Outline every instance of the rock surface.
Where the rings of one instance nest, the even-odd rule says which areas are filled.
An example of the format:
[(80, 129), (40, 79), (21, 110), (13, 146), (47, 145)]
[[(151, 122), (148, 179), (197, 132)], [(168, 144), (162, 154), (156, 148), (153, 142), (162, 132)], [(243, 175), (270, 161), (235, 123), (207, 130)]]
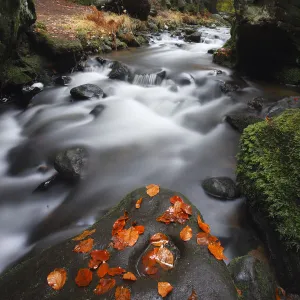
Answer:
[(242, 111), (238, 112), (233, 112), (226, 115), (225, 119), (227, 122), (229, 124), (240, 133), (243, 133), (244, 129), (248, 127), (249, 125), (257, 123), (263, 121), (264, 119), (254, 114), (248, 112)]
[[(187, 223), (194, 230), (194, 236), (189, 242), (184, 242), (178, 236), (184, 226), (176, 223), (168, 225), (156, 221), (156, 217), (160, 216), (170, 205), (169, 198), (175, 195), (181, 196), (186, 203), (190, 203), (184, 196), (163, 188), (157, 196), (150, 198), (146, 193), (146, 188), (139, 188), (128, 195), (104, 217), (92, 226), (96, 231), (92, 236), (94, 240), (94, 249), (108, 249), (111, 255), (108, 262), (111, 267), (121, 267), (137, 276), (137, 282), (126, 282), (119, 276), (115, 276), (118, 286), (122, 285), (131, 288), (131, 299), (136, 300), (142, 299), (146, 300), (161, 299), (157, 292), (157, 281), (166, 281), (172, 284), (174, 288), (166, 299), (187, 299), (194, 289), (200, 300), (237, 300), (237, 292), (224, 262), (216, 260), (209, 252), (206, 246), (199, 246), (196, 242), (195, 234), (200, 231), (196, 221), (197, 209), (193, 206), (193, 215)], [(99, 281), (98, 277), (95, 272), (91, 284), (85, 288), (77, 287), (74, 280), (79, 269), (87, 267), (89, 260), (89, 254), (79, 254), (72, 251), (78, 242), (68, 240), (49, 249), (39, 255), (21, 264), (10, 270), (0, 278), (1, 297), (5, 299), (16, 300), (70, 299), (75, 300), (114, 299), (115, 288), (111, 291), (101, 296), (95, 295), (93, 291)], [(143, 275), (136, 269), (149, 244), (149, 238), (157, 232), (161, 232), (169, 236), (173, 250), (177, 255), (175, 267), (167, 272), (161, 272), (159, 278), (152, 278)], [(126, 210), (132, 221), (137, 221), (139, 225), (145, 225), (145, 232), (139, 238), (138, 242), (133, 246), (121, 251), (110, 248), (112, 226), (117, 219), (124, 214)], [(47, 285), (47, 275), (56, 268), (65, 268), (67, 272), (67, 280), (63, 290), (55, 291)], [(136, 201), (142, 196), (143, 200), (140, 210), (135, 208)]]
[(103, 97), (104, 93), (102, 89), (96, 85), (92, 84), (85, 84), (74, 88), (70, 90), (70, 93), (73, 99), (76, 100), (85, 100), (96, 97), (97, 98)]
[(112, 70), (111, 71), (108, 76), (111, 79), (115, 79), (125, 81), (130, 81), (132, 78), (132, 74), (129, 68), (125, 65), (117, 61), (113, 61), (110, 66)]

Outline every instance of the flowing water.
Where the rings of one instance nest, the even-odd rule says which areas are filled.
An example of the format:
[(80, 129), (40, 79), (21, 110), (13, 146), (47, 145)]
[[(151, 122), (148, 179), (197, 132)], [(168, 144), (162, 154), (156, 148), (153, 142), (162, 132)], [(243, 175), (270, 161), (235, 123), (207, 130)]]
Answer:
[[(224, 122), (224, 116), (230, 111), (244, 107), (248, 99), (263, 95), (271, 97), (293, 94), (293, 90), (261, 85), (234, 76), (229, 70), (222, 68), (223, 74), (219, 75), (215, 70), (221, 68), (212, 64), (212, 56), (206, 53), (208, 49), (221, 47), (229, 37), (229, 29), (224, 28), (208, 29), (202, 28), (203, 35), (202, 43), (189, 44), (167, 33), (154, 37), (149, 47), (110, 53), (107, 57), (127, 63), (136, 73), (133, 84), (108, 79), (109, 68), (100, 66), (95, 59), (91, 58), (85, 71), (71, 74), (72, 82), (69, 87), (48, 87), (34, 98), (29, 108), (24, 111), (10, 110), (0, 115), (0, 250), (0, 271), (31, 250), (37, 252), (79, 232), (95, 221), (133, 189), (153, 183), (184, 193), (196, 205), (212, 228), (212, 233), (220, 237), (226, 249), (225, 254), (230, 258), (246, 253), (255, 240), (245, 221), (244, 199), (227, 202), (214, 200), (204, 193), (200, 184), (204, 178), (214, 176), (228, 176), (234, 178), (239, 135)], [(50, 162), (56, 152), (68, 146), (86, 146), (90, 153), (90, 163), (85, 179), (74, 186), (61, 183), (44, 192), (32, 193), (36, 188), (55, 173)], [(70, 88), (86, 83), (98, 84), (108, 96), (107, 98), (71, 103)], [(242, 89), (235, 98), (221, 94), (219, 81), (233, 81), (240, 83)], [(100, 103), (106, 107), (97, 118), (89, 112)], [(157, 73), (166, 71), (167, 79), (163, 80)]]

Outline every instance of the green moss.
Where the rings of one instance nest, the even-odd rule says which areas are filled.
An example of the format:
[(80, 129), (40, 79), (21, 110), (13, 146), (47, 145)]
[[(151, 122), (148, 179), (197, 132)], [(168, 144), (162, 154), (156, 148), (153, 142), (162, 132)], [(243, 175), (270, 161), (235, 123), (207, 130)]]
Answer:
[(234, 1), (232, 0), (218, 0), (217, 5), (217, 10), (220, 12), (235, 13), (234, 5)]
[(300, 110), (296, 109), (287, 111), (278, 117), (268, 122), (261, 122), (250, 126), (245, 129), (240, 144), (240, 151), (238, 155), (237, 179), (241, 189), (244, 194), (248, 199), (251, 205), (256, 206), (267, 218), (269, 222), (278, 234), (278, 237), (287, 248), (300, 249), (300, 209), (298, 203), (300, 196), (300, 175), (299, 171), (300, 165), (300, 132), (298, 129), (300, 125)]

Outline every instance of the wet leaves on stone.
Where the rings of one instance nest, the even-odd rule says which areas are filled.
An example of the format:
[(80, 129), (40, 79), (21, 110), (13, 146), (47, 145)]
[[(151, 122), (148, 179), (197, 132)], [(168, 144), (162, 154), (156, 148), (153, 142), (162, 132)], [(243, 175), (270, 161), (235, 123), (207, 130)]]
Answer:
[(93, 269), (97, 269), (102, 262), (106, 262), (110, 257), (110, 253), (106, 250), (96, 250), (92, 251), (90, 255), (91, 255), (91, 259), (89, 263), (89, 268)]
[(125, 287), (121, 286), (120, 286), (116, 288), (115, 295), (115, 300), (130, 300), (131, 298), (131, 293), (129, 289)]
[(48, 285), (54, 289), (55, 290), (61, 290), (65, 284), (67, 277), (67, 273), (65, 269), (63, 268), (58, 268), (48, 274), (47, 279)]
[(180, 233), (180, 238), (184, 241), (189, 241), (192, 237), (193, 233), (192, 232), (192, 228), (190, 226), (186, 226), (185, 229), (184, 227)]
[(75, 279), (76, 284), (80, 287), (84, 287), (88, 286), (91, 282), (92, 281), (93, 273), (87, 268), (82, 268), (84, 269), (79, 269), (79, 270)]
[(107, 274), (109, 269), (109, 265), (106, 263), (105, 263), (101, 264), (101, 265), (97, 271), (97, 275), (101, 278), (102, 278)]
[(188, 300), (198, 300), (198, 297), (195, 291), (196, 290), (193, 290), (191, 295), (189, 296)]
[(160, 296), (164, 298), (165, 297), (173, 290), (173, 288), (171, 284), (167, 282), (158, 282), (158, 292)]
[(220, 260), (227, 259), (225, 255), (223, 253), (224, 249), (221, 245), (220, 241), (216, 241), (218, 242), (210, 242), (208, 245), (208, 250), (214, 255), (216, 259)]
[(129, 229), (125, 229), (117, 233), (117, 235), (113, 236), (112, 240), (113, 242), (113, 247), (118, 250), (122, 250), (126, 248), (126, 247), (130, 247), (134, 246), (137, 241), (139, 237), (139, 231), (134, 228), (135, 227), (130, 227)]
[(159, 247), (168, 243), (169, 241), (168, 237), (165, 234), (161, 233), (157, 233), (153, 235), (150, 239), (151, 244), (154, 246)]
[(134, 226), (134, 228), (137, 232), (138, 231), (139, 234), (143, 234), (145, 230), (145, 227), (141, 225), (136, 225), (138, 226)]
[(159, 185), (151, 184), (147, 186), (146, 187), (147, 191), (145, 192), (151, 197), (153, 197), (158, 194), (160, 189)]
[(132, 273), (130, 272), (128, 272), (124, 274), (123, 277), (124, 280), (136, 281), (137, 280), (136, 276)]
[(93, 247), (94, 241), (94, 239), (90, 238), (89, 239), (81, 241), (79, 244), (74, 247), (73, 251), (79, 253), (87, 253), (91, 251)]
[(119, 232), (123, 230), (126, 224), (126, 222), (128, 219), (128, 213), (126, 212), (124, 212), (124, 216), (122, 216), (116, 220), (114, 224), (113, 225), (112, 235), (114, 236), (115, 235)]
[(137, 210), (138, 209), (142, 206), (141, 205), (143, 200), (141, 197), (139, 200), (138, 199), (135, 206)]
[(205, 233), (209, 233), (210, 231), (210, 226), (206, 223), (203, 222), (199, 214), (197, 217), (197, 219), (198, 225), (200, 229), (204, 231)]
[(91, 235), (96, 232), (96, 229), (92, 229), (94, 230), (86, 230), (76, 237), (72, 239), (74, 240), (72, 241), (80, 241)]
[(120, 267), (116, 267), (114, 268), (109, 268), (108, 271), (108, 275), (113, 276), (120, 275), (126, 272), (126, 270)]
[(100, 279), (99, 283), (94, 290), (94, 293), (97, 295), (101, 295), (106, 293), (113, 288), (116, 284), (116, 283), (115, 279), (110, 279), (112, 278), (107, 279), (101, 278), (103, 279)]

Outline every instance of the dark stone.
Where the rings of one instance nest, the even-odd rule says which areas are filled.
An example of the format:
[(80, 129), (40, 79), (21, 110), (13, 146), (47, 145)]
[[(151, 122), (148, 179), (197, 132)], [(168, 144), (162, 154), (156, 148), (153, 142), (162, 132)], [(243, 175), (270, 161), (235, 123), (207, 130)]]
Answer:
[(126, 65), (119, 62), (117, 61), (113, 61), (110, 66), (112, 70), (111, 71), (108, 76), (111, 79), (113, 79), (125, 81), (130, 81), (132, 78), (132, 74), (130, 70)]
[(190, 42), (199, 43), (201, 42), (201, 38), (202, 34), (201, 32), (195, 32), (195, 33), (188, 35), (185, 36), (185, 41)]
[(34, 192), (40, 192), (45, 191), (49, 189), (56, 184), (59, 179), (59, 175), (57, 174), (54, 175), (44, 182), (39, 185), (35, 190)]
[(300, 96), (291, 96), (293, 97), (288, 97), (283, 99), (272, 105), (268, 107), (266, 113), (265, 113), (267, 117), (271, 118), (277, 116), (281, 114), (288, 109), (300, 108)]
[(250, 100), (249, 100), (247, 104), (249, 108), (255, 110), (259, 112), (262, 111), (265, 101), (266, 100), (262, 97), (258, 97), (254, 98)]
[(59, 174), (65, 179), (76, 180), (84, 177), (87, 166), (88, 160), (88, 152), (84, 148), (76, 147), (72, 148), (59, 152), (56, 156), (54, 162), (54, 167)]
[[(161, 189), (159, 194), (152, 198), (147, 195), (144, 187), (130, 193), (114, 208), (90, 228), (97, 231), (91, 236), (94, 240), (94, 249), (106, 249), (110, 252), (109, 267), (121, 267), (135, 274), (138, 278), (136, 282), (126, 282), (119, 276), (114, 277), (117, 282), (116, 286), (124, 285), (129, 287), (131, 291), (131, 299), (139, 299), (148, 300), (161, 299), (157, 291), (157, 281), (166, 281), (171, 283), (174, 289), (166, 299), (188, 299), (193, 289), (202, 300), (238, 300), (236, 289), (224, 262), (218, 260), (208, 251), (207, 246), (199, 246), (194, 238), (187, 242), (182, 241), (179, 236), (183, 226), (176, 223), (168, 225), (155, 221), (170, 205), (170, 197), (177, 195), (181, 196), (187, 204), (191, 203), (182, 195), (166, 189)], [(67, 299), (78, 300), (114, 299), (115, 289), (102, 296), (95, 295), (93, 291), (99, 281), (95, 271), (91, 284), (85, 288), (80, 288), (76, 286), (74, 279), (80, 268), (87, 268), (90, 258), (89, 254), (80, 254), (73, 252), (74, 246), (79, 243), (70, 239), (49, 249), (10, 270), (0, 278), (1, 299), (18, 300), (37, 300), (52, 299), (63, 300)], [(151, 248), (148, 241), (152, 235), (161, 232), (168, 236), (171, 242), (166, 246), (176, 258), (175, 266), (172, 270), (166, 271), (160, 270), (156, 277), (144, 276), (141, 260), (147, 249)], [(127, 211), (131, 220), (145, 226), (145, 233), (141, 235), (135, 245), (122, 251), (117, 251), (110, 246), (112, 236), (111, 232), (114, 222), (122, 215)], [(46, 278), (55, 268), (66, 268), (68, 278), (63, 289), (59, 291), (55, 291), (48, 286)], [(199, 212), (193, 205), (193, 215), (187, 223), (192, 229), (195, 234), (200, 231), (196, 219)], [(134, 208), (136, 201), (142, 197), (144, 201), (139, 209)]]
[(70, 93), (73, 99), (76, 100), (86, 100), (94, 97), (99, 98), (103, 97), (104, 92), (103, 91), (101, 88), (96, 85), (92, 84), (85, 84), (71, 89)]
[(239, 86), (233, 83), (225, 82), (221, 81), (220, 84), (220, 90), (224, 93), (226, 94), (238, 91), (240, 88)]
[(105, 65), (108, 61), (102, 57), (96, 57), (97, 63), (98, 61), (101, 65)]
[(239, 257), (234, 259), (229, 263), (228, 268), (230, 272), (235, 284), (237, 288), (241, 290), (242, 294), (244, 300), (275, 300), (276, 282), (274, 276), (271, 271), (267, 263), (257, 258), (250, 255), (245, 255), (247, 256)]
[(151, 8), (149, 15), (153, 17), (156, 17), (158, 14), (157, 10), (155, 8)]
[(71, 83), (72, 79), (70, 76), (60, 76), (58, 77), (54, 80), (55, 84), (62, 86), (67, 86)]
[(164, 79), (165, 79), (167, 74), (165, 70), (163, 70), (159, 72), (158, 71), (155, 83), (156, 85), (160, 85)]
[(42, 83), (36, 83), (30, 86), (24, 86), (22, 89), (22, 101), (24, 104), (24, 102), (28, 104), (32, 98), (43, 90), (44, 86)]
[(209, 195), (215, 198), (230, 200), (237, 198), (240, 194), (235, 182), (230, 178), (226, 177), (215, 177), (213, 178), (206, 179), (202, 182), (202, 186), (205, 192)]
[(234, 112), (226, 115), (225, 120), (226, 121), (235, 129), (241, 133), (243, 133), (244, 129), (248, 127), (248, 126), (264, 120), (260, 117), (246, 112)]
[(195, 83), (195, 79), (191, 74), (183, 73), (182, 75), (181, 73), (178, 79), (178, 84), (183, 86), (190, 85), (194, 83)]
[(209, 49), (207, 53), (209, 54), (213, 54), (219, 49), (217, 48), (211, 48), (213, 49)]
[(130, 15), (137, 18), (141, 20), (147, 20), (148, 17), (150, 13), (151, 7), (149, 0), (138, 0), (140, 1), (132, 0), (123, 0), (123, 3), (124, 7)]
[(105, 108), (105, 105), (101, 104), (97, 105), (90, 113), (90, 114), (95, 116), (96, 117), (97, 117), (102, 113)]

